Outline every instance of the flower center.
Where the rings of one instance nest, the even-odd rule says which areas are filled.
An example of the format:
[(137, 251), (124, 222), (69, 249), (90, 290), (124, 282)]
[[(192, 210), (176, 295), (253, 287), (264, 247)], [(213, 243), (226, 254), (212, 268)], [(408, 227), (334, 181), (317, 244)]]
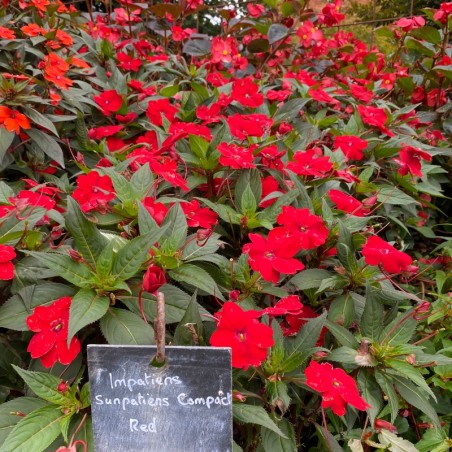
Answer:
[(64, 322), (60, 319), (57, 319), (52, 322), (51, 321), (50, 327), (51, 331), (55, 332), (57, 333), (61, 331), (64, 326)]

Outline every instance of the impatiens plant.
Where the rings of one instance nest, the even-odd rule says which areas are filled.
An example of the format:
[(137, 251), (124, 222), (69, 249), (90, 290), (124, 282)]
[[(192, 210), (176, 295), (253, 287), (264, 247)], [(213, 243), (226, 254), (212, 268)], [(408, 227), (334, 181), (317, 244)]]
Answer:
[[(226, 6), (212, 7), (201, 0), (157, 3), (126, 0), (106, 2), (107, 12), (79, 12), (71, 3), (57, 0), (16, 0), (0, 3), (0, 375), (0, 451), (93, 451), (86, 345), (91, 344), (152, 345), (158, 292), (165, 295), (166, 340), (173, 345), (231, 347), (233, 372), (234, 451), (409, 450), (444, 452), (451, 448), (452, 308), (452, 251), (450, 209), (452, 50), (452, 1), (423, 10), (423, 15), (403, 18), (374, 30), (391, 51), (368, 46), (341, 24), (345, 17), (339, 0), (315, 9), (309, 0), (249, 3), (238, 12)], [(216, 16), (222, 23), (214, 37), (193, 28), (197, 18)]]

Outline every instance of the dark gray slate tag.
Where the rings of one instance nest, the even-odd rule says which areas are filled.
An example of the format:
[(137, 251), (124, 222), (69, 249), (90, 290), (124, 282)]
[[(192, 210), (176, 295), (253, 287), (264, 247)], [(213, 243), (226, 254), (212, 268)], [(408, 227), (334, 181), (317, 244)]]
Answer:
[(198, 347), (165, 347), (167, 363), (163, 368), (156, 368), (149, 365), (151, 358), (157, 353), (154, 346), (124, 346), (88, 345), (88, 361), (95, 447), (96, 452), (153, 452), (230, 452), (232, 448), (232, 398), (231, 353), (228, 348)]

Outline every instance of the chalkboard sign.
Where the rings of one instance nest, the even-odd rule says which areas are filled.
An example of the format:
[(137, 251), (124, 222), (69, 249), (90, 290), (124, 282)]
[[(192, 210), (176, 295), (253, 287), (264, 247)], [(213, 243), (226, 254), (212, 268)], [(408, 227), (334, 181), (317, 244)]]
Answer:
[(150, 361), (157, 351), (155, 346), (126, 346), (88, 345), (88, 363), (91, 394), (95, 452), (154, 452), (230, 452), (232, 448), (232, 404), (231, 351), (227, 348), (199, 347), (165, 347), (167, 363), (161, 368), (151, 366)]

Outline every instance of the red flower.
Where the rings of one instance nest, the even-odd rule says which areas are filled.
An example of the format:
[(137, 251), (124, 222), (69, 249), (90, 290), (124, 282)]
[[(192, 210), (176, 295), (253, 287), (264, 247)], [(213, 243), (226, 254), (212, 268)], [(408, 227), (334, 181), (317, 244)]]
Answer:
[(394, 134), (384, 126), (388, 118), (386, 111), (382, 108), (378, 108), (370, 106), (366, 107), (367, 106), (358, 105), (358, 111), (360, 116), (364, 124), (376, 127), (382, 132), (389, 136), (393, 136)]
[(194, 227), (209, 228), (217, 223), (218, 219), (218, 214), (208, 208), (201, 208), (199, 203), (197, 200), (193, 200), (190, 202), (180, 204), (183, 211), (187, 219), (187, 223), (189, 227)]
[(231, 63), (234, 56), (238, 54), (237, 45), (235, 39), (231, 37), (228, 37), (224, 40), (217, 36), (212, 39), (211, 51), (212, 57), (212, 63)]
[(210, 339), (210, 345), (217, 347), (231, 347), (232, 351), (232, 367), (241, 368), (247, 370), (249, 366), (258, 366), (267, 358), (267, 349), (274, 344), (272, 328), (259, 322), (257, 319), (261, 314), (254, 310), (244, 311), (236, 304), (232, 302), (226, 302), (223, 306), (222, 310), (215, 314), (217, 321), (217, 328), (212, 335)]
[(72, 197), (78, 201), (83, 212), (88, 212), (93, 210), (102, 211), (107, 210), (108, 204), (115, 196), (114, 189), (110, 177), (106, 175), (101, 176), (96, 171), (92, 171), (87, 174), (79, 176), (76, 181), (78, 188), (74, 190)]
[(401, 167), (397, 172), (402, 175), (410, 174), (414, 176), (422, 177), (421, 166), (421, 159), (429, 162), (432, 161), (432, 156), (427, 152), (420, 149), (409, 146), (402, 147), (399, 152), (399, 159), (394, 159)]
[(359, 138), (355, 136), (336, 136), (334, 140), (334, 150), (340, 148), (344, 154), (348, 159), (357, 160), (363, 160), (363, 155), (362, 151), (367, 148), (368, 142)]
[(0, 245), (0, 280), (9, 280), (14, 278), (14, 265), (10, 261), (16, 257), (15, 249), (11, 246), (5, 245)]
[(169, 158), (166, 158), (160, 162), (155, 160), (150, 162), (151, 170), (175, 187), (179, 187), (183, 190), (188, 191), (189, 189), (186, 181), (177, 171), (177, 163), (173, 160)]
[(256, 18), (260, 16), (265, 12), (265, 8), (263, 5), (257, 4), (247, 3), (247, 10), (251, 17)]
[(276, 169), (281, 170), (285, 167), (281, 159), (285, 155), (286, 151), (285, 150), (279, 151), (276, 145), (271, 145), (262, 149), (258, 154), (259, 157), (261, 157), (261, 163), (267, 167), (272, 169)]
[(244, 140), (247, 136), (262, 137), (266, 131), (270, 129), (274, 121), (264, 114), (251, 114), (247, 115), (235, 114), (228, 118), (227, 121), (232, 135), (240, 140)]
[(142, 64), (141, 60), (138, 58), (134, 58), (124, 52), (118, 52), (116, 56), (118, 57), (119, 63), (117, 66), (122, 68), (123, 70), (128, 71), (138, 71)]
[(155, 198), (151, 197), (147, 197), (142, 200), (144, 206), (149, 213), (159, 226), (161, 224), (169, 210), (164, 204), (159, 202), (155, 202)]
[(287, 168), (297, 174), (307, 176), (311, 176), (324, 177), (326, 173), (327, 173), (333, 169), (333, 165), (328, 156), (323, 156), (321, 149), (313, 148), (303, 152), (299, 151), (294, 154), (292, 161), (287, 164)]
[[(306, 319), (311, 319), (315, 318), (319, 316), (310, 306), (303, 305), (301, 312), (297, 314), (291, 313), (287, 313), (285, 320), (281, 325), (282, 331), (285, 336), (291, 336), (297, 334), (303, 325), (309, 321)], [(321, 331), (320, 335), (316, 344), (319, 347), (323, 346), (324, 342), (324, 337), (328, 330), (324, 327)]]
[(229, 145), (224, 142), (219, 144), (217, 149), (221, 155), (219, 159), (219, 163), (223, 165), (234, 169), (249, 168), (255, 168), (254, 157), (251, 149), (239, 146), (233, 143)]
[(306, 208), (298, 209), (291, 206), (283, 206), (282, 213), (278, 215), (277, 220), (278, 224), (282, 225), (289, 229), (294, 238), (297, 242), (298, 247), (305, 250), (317, 247), (325, 243), (329, 233), (328, 229), (325, 225), (321, 217), (314, 215)]
[(147, 292), (155, 295), (159, 288), (166, 283), (165, 273), (159, 266), (155, 265), (150, 265), (144, 275), (142, 284), (143, 290)]
[(8, 39), (11, 40), (15, 38), (15, 34), (14, 31), (2, 26), (0, 26), (0, 38), (4, 39)]
[(26, 318), (26, 322), (29, 329), (36, 333), (32, 338), (28, 346), (27, 351), (31, 353), (32, 359), (40, 358), (42, 365), (48, 368), (52, 366), (58, 361), (64, 365), (70, 364), (80, 352), (81, 348), (79, 340), (75, 337), (72, 339), (69, 348), (67, 345), (68, 334), (69, 312), (71, 301), (71, 297), (63, 297), (56, 300), (49, 306), (39, 306), (35, 308), (33, 314)]
[(109, 90), (104, 92), (97, 96), (92, 97), (98, 105), (104, 114), (108, 116), (118, 111), (121, 107), (123, 102), (122, 97), (118, 94), (116, 90)]
[(239, 103), (244, 106), (254, 108), (258, 107), (263, 104), (264, 100), (264, 96), (259, 93), (259, 85), (253, 82), (250, 77), (246, 77), (246, 78), (235, 80), (232, 85), (231, 98)]
[(401, 28), (402, 30), (407, 32), (413, 29), (419, 28), (425, 25), (425, 19), (421, 16), (414, 16), (411, 18), (402, 18), (393, 24)]
[(88, 133), (89, 138), (92, 139), (100, 140), (105, 137), (109, 137), (115, 135), (115, 134), (123, 129), (123, 126), (119, 125), (115, 125), (117, 126), (106, 126), (94, 128), (90, 129)]
[(412, 258), (407, 254), (398, 250), (378, 236), (370, 236), (367, 240), (362, 250), (362, 253), (365, 259), (366, 264), (371, 265), (382, 265), (385, 270), (390, 273), (398, 273), (404, 271), (412, 262)]
[(162, 114), (170, 122), (174, 122), (175, 114), (179, 111), (175, 106), (171, 105), (170, 100), (166, 98), (162, 99), (149, 101), (146, 112), (146, 115), (151, 123), (158, 126), (163, 126)]
[(265, 208), (269, 206), (275, 202), (279, 198), (276, 196), (267, 200), (266, 197), (274, 193), (284, 194), (279, 188), (279, 183), (274, 177), (270, 175), (261, 179), (262, 184), (262, 188), (261, 201), (259, 207)]
[(336, 204), (338, 210), (342, 210), (350, 214), (358, 217), (362, 217), (369, 213), (369, 209), (364, 208), (363, 204), (357, 199), (352, 196), (345, 193), (339, 190), (332, 189), (328, 191), (328, 195), (332, 202)]
[(267, 239), (258, 234), (250, 233), (249, 237), (252, 243), (245, 244), (242, 252), (249, 255), (249, 264), (252, 269), (261, 273), (264, 280), (277, 283), (281, 273), (288, 274), (294, 274), (298, 271), (304, 269), (304, 265), (298, 260), (292, 257), (299, 251), (299, 247), (294, 246), (293, 236), (287, 234), (286, 228), (274, 228), (269, 233)]
[(291, 315), (293, 316), (300, 315), (304, 308), (298, 296), (294, 295), (290, 295), (283, 298), (278, 301), (274, 306), (265, 309), (259, 312), (262, 315), (266, 314), (272, 316)]
[(360, 410), (365, 410), (370, 407), (366, 402), (359, 394), (355, 380), (344, 372), (344, 370), (338, 368), (334, 368), (330, 363), (319, 363), (315, 361), (311, 361), (305, 372), (307, 386), (321, 393), (322, 397), (321, 407), (326, 408), (331, 408), (334, 413), (340, 416), (345, 415), (347, 405), (351, 405)]

